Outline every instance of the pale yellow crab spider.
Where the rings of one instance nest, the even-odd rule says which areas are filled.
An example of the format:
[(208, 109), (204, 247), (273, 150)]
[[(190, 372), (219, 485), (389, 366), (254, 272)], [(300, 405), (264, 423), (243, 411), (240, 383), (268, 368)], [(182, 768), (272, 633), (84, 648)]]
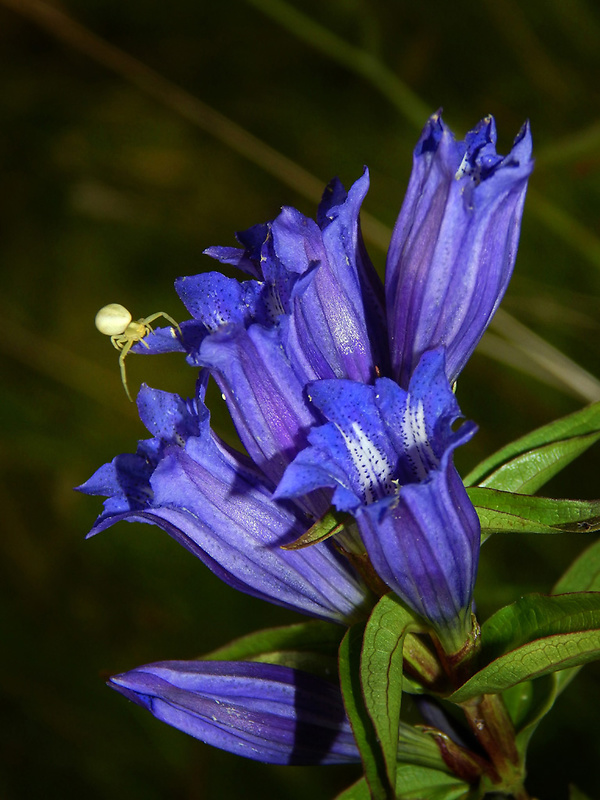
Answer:
[(173, 318), (164, 312), (157, 312), (145, 318), (133, 322), (131, 313), (121, 304), (111, 303), (101, 308), (97, 313), (95, 319), (96, 328), (102, 333), (109, 336), (114, 347), (121, 352), (119, 356), (119, 362), (122, 382), (129, 400), (133, 400), (128, 389), (125, 366), (125, 358), (134, 343), (141, 342), (149, 349), (147, 343), (143, 341), (145, 336), (152, 332), (151, 323), (159, 317), (164, 317), (181, 334), (180, 328)]

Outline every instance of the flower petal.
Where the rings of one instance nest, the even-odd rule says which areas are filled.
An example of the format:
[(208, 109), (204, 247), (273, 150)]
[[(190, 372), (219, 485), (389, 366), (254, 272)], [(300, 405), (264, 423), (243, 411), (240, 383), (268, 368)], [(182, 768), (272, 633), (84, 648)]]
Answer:
[(360, 757), (345, 713), (339, 688), (333, 684), (310, 674), (287, 667), (260, 663), (232, 662), (171, 661), (147, 665), (111, 678), (109, 685), (146, 709), (159, 719), (208, 744), (238, 755), (267, 763), (304, 765), (356, 762)]
[[(275, 484), (279, 480), (288, 464), (305, 445), (307, 433), (315, 421), (315, 415), (305, 398), (304, 383), (288, 360), (283, 350), (279, 330), (253, 325), (247, 329), (239, 327), (205, 338), (199, 351), (199, 360), (211, 370), (223, 394), (241, 440), (253, 460)], [(318, 502), (313, 511), (317, 517), (326, 511), (327, 500)]]
[[(310, 615), (338, 622), (347, 622), (355, 618), (366, 601), (366, 589), (349, 565), (327, 541), (297, 553), (281, 549), (281, 545), (294, 541), (313, 524), (300, 505), (272, 500), (272, 487), (250, 461), (223, 446), (210, 431), (208, 413), (199, 398), (193, 406), (170, 394), (144, 388), (140, 394), (143, 418), (152, 432), (158, 432), (162, 438), (140, 443), (146, 453), (152, 448), (157, 455), (154, 463), (145, 460), (146, 470), (139, 469), (143, 455), (117, 457), (80, 488), (84, 492), (97, 494), (107, 492), (110, 496), (91, 533), (95, 534), (121, 520), (146, 522), (158, 525), (204, 563), (227, 584), (241, 591)], [(178, 412), (164, 416), (165, 407)]]
[(452, 463), (453, 450), (471, 438), (476, 427), (468, 422), (455, 432), (451, 426), (461, 412), (445, 377), (444, 352), (440, 350), (424, 353), (406, 392), (390, 379), (379, 379), (373, 387), (348, 381), (320, 381), (311, 386), (311, 398), (329, 422), (309, 433), (310, 446), (300, 453), (288, 469), (274, 496), (293, 497), (322, 485), (335, 488), (333, 499), (338, 508), (355, 514), (364, 545), (377, 574), (412, 608), (432, 623), (443, 641), (454, 646), (466, 633), (477, 566), (480, 532), (477, 514)]
[(406, 196), (392, 236), (386, 267), (386, 291), (393, 376), (405, 387), (422, 353), (443, 345), (447, 351), (446, 371), (450, 383), (456, 379), (488, 325), (506, 290), (515, 262), (522, 213), (528, 179), (533, 167), (531, 156), (531, 137), (528, 124), (521, 130), (509, 155), (503, 158), (495, 152), (496, 133), (493, 118), (487, 116), (461, 143), (456, 141), (437, 113), (429, 120), (415, 149), (412, 174)]
[(431, 471), (439, 466), (442, 456), (450, 446), (454, 447), (467, 441), (476, 430), (470, 422), (453, 432), (451, 424), (462, 415), (444, 373), (444, 352), (439, 350), (424, 354), (411, 380), (408, 393), (388, 378), (378, 379), (373, 386), (342, 380), (317, 381), (309, 386), (310, 399), (329, 422), (312, 430), (308, 437), (311, 446), (300, 452), (279, 483), (275, 497), (296, 497), (321, 485), (336, 488), (333, 501), (340, 510), (355, 510), (360, 504), (370, 504), (397, 492), (397, 487), (427, 479)]
[[(271, 282), (248, 281), (241, 283), (217, 273), (212, 273), (179, 279), (176, 286), (181, 298), (204, 331), (204, 335), (196, 337), (187, 360), (210, 369), (222, 392), (241, 440), (253, 460), (275, 484), (286, 467), (299, 450), (305, 446), (307, 432), (316, 419), (305, 398), (306, 376), (293, 367), (285, 353), (277, 320), (291, 286), (286, 272), (279, 269), (278, 277)], [(327, 498), (315, 498), (310, 510), (318, 517), (326, 511)], [(184, 342), (191, 341), (184, 330)]]
[(452, 461), (452, 448), (444, 454), (439, 468), (431, 472), (428, 481), (402, 486), (396, 501), (385, 504), (363, 506), (356, 512), (360, 534), (376, 572), (410, 607), (435, 627), (442, 641), (450, 651), (459, 651), (470, 629), (471, 606), (478, 562), (480, 529), (478, 517)]
[(386, 333), (383, 288), (363, 245), (359, 222), (360, 207), (369, 186), (368, 173), (366, 169), (364, 174), (351, 188), (347, 194), (339, 181), (335, 181), (327, 188), (319, 210), (319, 226), (292, 208), (285, 208), (272, 225), (274, 250), (281, 263), (291, 269), (302, 263), (303, 273), (312, 265), (318, 264), (310, 283), (299, 283), (293, 296), (293, 311), (285, 324), (289, 327), (285, 346), (292, 361), (296, 358), (305, 365), (305, 372), (315, 379), (339, 377), (368, 382), (374, 380), (376, 369), (383, 370), (387, 367), (387, 355), (384, 348)]

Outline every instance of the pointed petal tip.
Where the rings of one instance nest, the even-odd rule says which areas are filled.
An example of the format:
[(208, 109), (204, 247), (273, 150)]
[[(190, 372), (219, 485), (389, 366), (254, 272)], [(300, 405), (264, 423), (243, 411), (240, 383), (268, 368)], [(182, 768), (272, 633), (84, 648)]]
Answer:
[(357, 197), (361, 203), (368, 191), (370, 184), (370, 175), (368, 167), (365, 165), (361, 176), (353, 183), (348, 192), (349, 198)]
[(513, 147), (510, 155), (521, 165), (531, 162), (531, 169), (533, 165), (532, 153), (533, 145), (530, 121), (526, 119), (514, 140)]
[(118, 692), (129, 700), (148, 710), (152, 711), (152, 696), (146, 693), (147, 687), (139, 680), (135, 679), (139, 677), (140, 673), (135, 670), (131, 672), (112, 676), (106, 681), (106, 685), (110, 688)]
[(416, 158), (428, 152), (436, 152), (440, 142), (445, 133), (449, 133), (449, 130), (443, 121), (441, 115), (441, 109), (430, 116), (425, 125), (418, 140), (414, 150), (414, 157)]
[(111, 675), (105, 683), (112, 688), (123, 689), (131, 691), (138, 691), (146, 686), (150, 677), (157, 679), (151, 672), (151, 668), (155, 665), (151, 664), (146, 666), (150, 668), (150, 674), (146, 673), (143, 668), (136, 668), (127, 672)]
[(317, 219), (319, 225), (323, 230), (329, 222), (334, 218), (333, 209), (343, 206), (348, 200), (354, 200), (360, 204), (367, 193), (370, 183), (370, 175), (368, 167), (364, 164), (362, 174), (351, 186), (347, 192), (339, 177), (334, 177), (325, 188), (319, 207)]
[(488, 114), (484, 116), (470, 133), (471, 134), (482, 133), (486, 142), (495, 146), (497, 139), (497, 131), (495, 119), (492, 114)]

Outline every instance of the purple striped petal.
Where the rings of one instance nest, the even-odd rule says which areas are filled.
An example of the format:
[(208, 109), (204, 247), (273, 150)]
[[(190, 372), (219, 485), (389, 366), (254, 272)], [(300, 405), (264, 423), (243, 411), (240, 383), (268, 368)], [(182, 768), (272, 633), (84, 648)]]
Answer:
[(433, 625), (447, 651), (456, 652), (460, 650), (471, 628), (471, 607), (478, 562), (480, 531), (478, 516), (452, 463), (453, 446), (444, 454), (439, 468), (431, 472), (427, 481), (403, 486), (395, 500), (360, 507), (356, 513), (361, 536), (376, 572), (410, 607)]
[(172, 395), (144, 387), (140, 393), (140, 411), (145, 424), (158, 438), (141, 442), (138, 454), (119, 456), (101, 469), (79, 489), (89, 494), (108, 494), (104, 512), (91, 530), (93, 535), (122, 520), (152, 523), (159, 526), (196, 556), (229, 585), (246, 593), (309, 615), (345, 624), (356, 617), (366, 602), (367, 591), (349, 564), (328, 541), (301, 551), (284, 551), (280, 546), (294, 541), (308, 529), (313, 522), (299, 504), (272, 500), (272, 487), (248, 459), (227, 449), (210, 431), (208, 413), (199, 399), (192, 404)]
[(110, 679), (109, 685), (131, 700), (150, 711), (156, 718), (208, 744), (244, 757), (268, 763), (289, 765), (330, 764), (357, 762), (360, 758), (343, 705), (340, 691), (337, 686), (313, 675), (287, 667), (260, 663), (230, 662), (171, 661), (146, 665)]
[(310, 446), (297, 456), (277, 488), (275, 497), (294, 497), (322, 486), (334, 488), (333, 501), (339, 509), (351, 511), (355, 515), (364, 544), (377, 574), (413, 609), (431, 622), (447, 647), (458, 649), (469, 630), (471, 601), (476, 574), (480, 535), (478, 518), (452, 462), (453, 450), (470, 439), (476, 427), (468, 422), (455, 432), (451, 426), (461, 413), (446, 378), (443, 350), (424, 354), (406, 392), (390, 379), (378, 379), (373, 387), (349, 381), (318, 381), (310, 387), (311, 399), (329, 421), (309, 434)]
[[(293, 367), (284, 351), (278, 319), (282, 313), (293, 283), (285, 270), (279, 269), (278, 277), (268, 282), (248, 281), (241, 283), (215, 272), (177, 280), (176, 286), (181, 298), (205, 333), (194, 340), (187, 360), (210, 369), (222, 392), (241, 440), (253, 460), (275, 484), (279, 480), (288, 464), (305, 445), (307, 431), (315, 422), (314, 413), (306, 401), (305, 392), (306, 376)], [(322, 495), (307, 500), (308, 507), (315, 516), (321, 516), (327, 508), (328, 498)], [(183, 342), (192, 341), (184, 329)]]
[(456, 379), (487, 327), (506, 290), (515, 262), (523, 207), (528, 179), (533, 167), (529, 126), (525, 125), (517, 137), (509, 155), (503, 158), (495, 152), (496, 133), (493, 117), (486, 117), (461, 143), (456, 141), (437, 113), (428, 122), (414, 152), (413, 168), (406, 196), (392, 236), (386, 267), (386, 291), (393, 376), (405, 387), (423, 352), (443, 345), (447, 350), (446, 371), (450, 383)]
[[(261, 279), (264, 286), (278, 301), (272, 304), (282, 318), (272, 318), (284, 327), (284, 345), (288, 357), (296, 370), (308, 379), (343, 377), (369, 382), (379, 373), (387, 371), (385, 308), (383, 286), (364, 248), (359, 223), (360, 206), (368, 189), (368, 174), (367, 170), (347, 194), (339, 180), (334, 180), (326, 189), (318, 213), (318, 224), (293, 208), (285, 207), (275, 220), (237, 235), (244, 248), (210, 248), (205, 252), (225, 263), (233, 264)], [(195, 317), (199, 317), (181, 295)]]
[[(315, 416), (306, 399), (304, 382), (292, 367), (283, 350), (279, 330), (254, 325), (247, 329), (239, 327), (208, 337), (203, 342), (198, 356), (202, 364), (210, 368), (223, 394), (241, 440), (253, 460), (274, 483), (280, 479), (285, 469), (298, 452), (306, 445), (307, 432), (315, 422)], [(328, 503), (327, 499), (322, 498), (315, 501), (312, 513), (320, 517), (325, 511)]]
[(311, 280), (298, 284), (293, 295), (293, 309), (285, 323), (288, 327), (286, 348), (292, 361), (296, 359), (304, 365), (304, 372), (314, 378), (349, 378), (365, 382), (373, 381), (377, 370), (384, 371), (387, 365), (385, 346), (386, 333), (383, 288), (363, 246), (359, 222), (360, 208), (369, 186), (367, 170), (347, 194), (338, 180), (329, 185), (319, 209), (319, 225), (292, 208), (284, 208), (271, 225), (275, 255), (280, 262), (289, 269), (305, 274), (316, 264)]

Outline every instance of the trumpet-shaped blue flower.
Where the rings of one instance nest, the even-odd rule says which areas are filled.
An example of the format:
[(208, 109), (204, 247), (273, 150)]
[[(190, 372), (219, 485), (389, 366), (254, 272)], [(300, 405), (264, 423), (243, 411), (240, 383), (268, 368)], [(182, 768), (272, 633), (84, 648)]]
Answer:
[[(360, 206), (370, 185), (367, 169), (347, 193), (337, 178), (326, 188), (315, 222), (292, 208), (284, 207), (278, 217), (266, 225), (259, 225), (237, 236), (244, 250), (214, 247), (205, 252), (226, 263), (234, 264), (257, 278), (261, 289), (256, 292), (261, 298), (260, 310), (251, 312), (253, 320), (275, 325), (282, 330), (282, 343), (291, 362), (305, 380), (342, 377), (368, 382), (387, 366), (384, 290), (365, 249), (360, 231), (359, 216)], [(194, 317), (206, 320), (206, 311), (189, 305), (190, 294), (179, 292)], [(263, 311), (267, 306), (271, 319)]]
[(515, 262), (527, 182), (533, 167), (531, 135), (527, 123), (521, 130), (509, 155), (502, 157), (495, 152), (496, 132), (493, 117), (487, 117), (461, 142), (457, 142), (437, 113), (429, 119), (414, 152), (413, 168), (406, 196), (392, 236), (386, 262), (386, 293), (393, 377), (405, 388), (423, 352), (441, 346), (447, 348), (446, 365), (448, 380), (454, 382), (485, 331), (506, 290)]
[(111, 678), (108, 685), (151, 712), (154, 716), (204, 742), (244, 757), (273, 764), (334, 764), (360, 761), (360, 757), (342, 702), (341, 694), (337, 686), (311, 674), (287, 667), (260, 663), (201, 661), (174, 661), (146, 665)]
[(185, 402), (178, 396), (143, 387), (138, 398), (140, 417), (154, 437), (140, 442), (136, 454), (121, 455), (99, 469), (79, 490), (87, 493), (108, 495), (104, 510), (89, 535), (93, 535), (122, 520), (156, 524), (195, 555), (226, 583), (244, 592), (316, 617), (342, 623), (350, 621), (364, 604), (367, 593), (360, 579), (329, 543), (297, 553), (281, 549), (281, 545), (294, 541), (312, 524), (301, 505), (272, 501), (273, 487), (248, 459), (226, 447), (210, 430), (208, 412), (202, 401), (204, 385), (200, 380), (198, 398)]
[(480, 539), (480, 522), (451, 459), (455, 448), (469, 440), (477, 428), (470, 422), (453, 432), (451, 425), (460, 415), (459, 407), (446, 379), (443, 350), (424, 353), (406, 392), (390, 379), (378, 379), (373, 386), (345, 380), (322, 380), (310, 385), (310, 398), (329, 422), (309, 433), (310, 446), (301, 452), (287, 470), (277, 490), (276, 497), (296, 497), (324, 486), (334, 488), (333, 501), (338, 509), (354, 513), (367, 553), (377, 573), (409, 606), (432, 624), (443, 644), (453, 653), (462, 647), (471, 629), (471, 604), (476, 574)]

